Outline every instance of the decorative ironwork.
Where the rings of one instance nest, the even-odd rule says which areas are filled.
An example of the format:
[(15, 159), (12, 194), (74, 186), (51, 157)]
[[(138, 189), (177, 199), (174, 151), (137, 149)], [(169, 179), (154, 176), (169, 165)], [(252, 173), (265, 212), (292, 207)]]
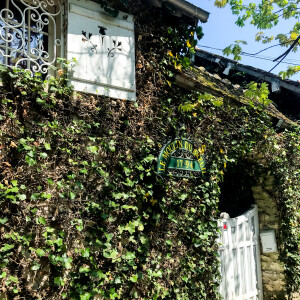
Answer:
[(39, 72), (43, 74), (47, 74), (49, 66), (53, 65), (56, 60), (56, 47), (61, 45), (61, 41), (56, 36), (56, 22), (55, 18), (61, 13), (61, 5), (59, 0), (4, 0), (4, 4), (0, 4), (0, 63), (26, 69), (33, 73)]

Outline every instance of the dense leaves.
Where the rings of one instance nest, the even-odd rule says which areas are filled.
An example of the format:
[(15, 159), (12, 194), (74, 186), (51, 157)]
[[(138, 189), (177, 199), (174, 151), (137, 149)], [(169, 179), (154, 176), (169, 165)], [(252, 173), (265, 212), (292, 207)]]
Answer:
[[(290, 51), (294, 52), (298, 51), (300, 34), (299, 12), (298, 1), (296, 0), (285, 0), (273, 1), (265, 0), (248, 3), (238, 0), (216, 0), (215, 5), (220, 8), (229, 4), (233, 14), (238, 16), (237, 18), (236, 25), (242, 27), (246, 25), (247, 21), (258, 29), (260, 30), (255, 36), (255, 41), (260, 42), (264, 45), (273, 41), (277, 41), (277, 44), (273, 44), (271, 47), (263, 48), (261, 52), (275, 46), (280, 46), (284, 48), (289, 48), (287, 51), (283, 50), (283, 55), (278, 58), (278, 60), (287, 56)], [(222, 51), (226, 56), (233, 55), (235, 60), (241, 60), (241, 55), (242, 51), (241, 42), (246, 43), (243, 41), (235, 41), (235, 43), (227, 47)], [(282, 71), (278, 74), (284, 79), (292, 76), (300, 71), (300, 66), (289, 66), (286, 71)], [(280, 26), (282, 24), (286, 27), (286, 20), (290, 20), (289, 24), (290, 28), (289, 32), (284, 32), (277, 34), (269, 34), (271, 28), (276, 32), (276, 26)], [(263, 30), (267, 30), (268, 34), (262, 31)]]
[[(219, 265), (217, 238), (217, 227), (219, 186), (227, 166), (258, 152), (266, 153), (264, 167), (276, 170), (283, 163), (288, 167), (277, 173), (282, 184), (278, 186), (284, 219), (284, 231), (293, 236), (293, 242), (286, 240), (283, 253), (290, 282), (299, 283), (299, 275), (293, 272), (299, 258), (297, 254), (297, 208), (299, 197), (291, 205), (288, 193), (291, 177), (294, 182), (290, 192), (296, 195), (299, 179), (294, 170), (299, 170), (299, 140), (294, 133), (278, 136), (271, 127), (270, 119), (256, 100), (262, 96), (261, 103), (266, 104), (266, 97), (263, 87), (259, 92), (253, 87), (249, 94), (249, 106), (195, 92), (189, 94), (172, 84), (174, 62), (168, 54), (169, 50), (176, 57), (177, 49), (182, 49), (178, 41), (185, 40), (187, 28), (177, 29), (181, 32), (175, 39), (170, 35), (168, 26), (145, 28), (137, 26), (137, 75), (138, 99), (135, 103), (98, 96), (73, 93), (64, 74), (46, 83), (38, 76), (31, 78), (25, 73), (9, 70), (4, 74), (0, 97), (1, 133), (0, 220), (1, 232), (0, 265), (1, 293), (11, 299), (205, 299), (218, 299)], [(164, 142), (175, 137), (189, 138), (205, 152), (207, 171), (204, 177), (187, 179), (161, 178), (155, 174), (156, 158)], [(283, 151), (292, 155), (282, 156)]]

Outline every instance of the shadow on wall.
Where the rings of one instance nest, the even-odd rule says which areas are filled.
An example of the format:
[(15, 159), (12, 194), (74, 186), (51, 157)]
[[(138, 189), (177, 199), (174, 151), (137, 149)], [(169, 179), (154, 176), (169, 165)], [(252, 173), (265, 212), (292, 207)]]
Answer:
[(236, 217), (244, 213), (251, 208), (251, 204), (255, 204), (255, 200), (253, 196), (252, 187), (255, 183), (254, 178), (245, 170), (249, 170), (253, 167), (246, 162), (242, 162), (236, 165), (229, 165), (224, 175), (224, 180), (221, 186), (221, 192), (220, 197), (219, 208), (220, 212), (225, 212), (229, 214), (231, 218)]

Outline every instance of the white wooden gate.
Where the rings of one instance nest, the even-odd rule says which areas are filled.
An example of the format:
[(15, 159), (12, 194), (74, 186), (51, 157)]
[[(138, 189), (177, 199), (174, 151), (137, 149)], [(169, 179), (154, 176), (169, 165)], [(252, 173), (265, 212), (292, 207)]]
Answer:
[(258, 213), (257, 206), (253, 204), (253, 208), (242, 215), (238, 217), (230, 219), (223, 219), (219, 220), (219, 227), (221, 231), (221, 235), (219, 240), (220, 244), (220, 249), (221, 271), (222, 279), (220, 287), (220, 292), (224, 300), (263, 300), (262, 290), (261, 269), (260, 261), (259, 236)]

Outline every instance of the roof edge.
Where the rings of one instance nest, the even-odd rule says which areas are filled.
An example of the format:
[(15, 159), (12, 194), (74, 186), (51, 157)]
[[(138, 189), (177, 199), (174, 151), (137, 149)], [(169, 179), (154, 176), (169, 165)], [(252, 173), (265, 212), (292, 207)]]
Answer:
[(199, 20), (203, 23), (206, 23), (208, 19), (210, 13), (188, 2), (184, 0), (147, 0), (147, 2), (154, 6), (159, 7), (161, 7), (164, 2), (169, 4), (180, 11), (182, 13), (194, 20)]
[(209, 16), (209, 12), (206, 11), (184, 0), (163, 0), (168, 3), (169, 3), (174, 6), (180, 10), (185, 14), (194, 19), (197, 19), (204, 23), (207, 22)]

